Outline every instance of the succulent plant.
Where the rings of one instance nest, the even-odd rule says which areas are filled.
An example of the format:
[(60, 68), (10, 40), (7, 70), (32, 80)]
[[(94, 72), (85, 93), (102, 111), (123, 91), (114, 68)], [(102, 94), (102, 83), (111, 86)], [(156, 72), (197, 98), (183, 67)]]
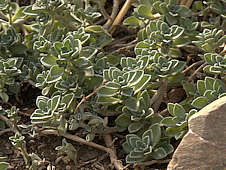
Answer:
[(161, 138), (161, 128), (159, 124), (154, 124), (148, 130), (143, 133), (142, 137), (140, 137), (134, 134), (130, 134), (126, 136), (126, 141), (123, 145), (123, 148), (128, 155), (126, 157), (126, 162), (129, 163), (134, 163), (141, 162), (146, 160), (155, 159), (161, 159), (165, 157), (169, 154), (173, 152), (174, 149), (172, 145), (165, 141), (160, 142)]
[(165, 132), (166, 134), (166, 136), (175, 137), (176, 140), (183, 137), (187, 132), (188, 130), (188, 121), (191, 116), (196, 113), (197, 113), (197, 110), (193, 109), (192, 109), (188, 112), (186, 112), (184, 108), (179, 104), (168, 103), (168, 110), (171, 115), (170, 117), (165, 117), (162, 119), (160, 124), (167, 127)]

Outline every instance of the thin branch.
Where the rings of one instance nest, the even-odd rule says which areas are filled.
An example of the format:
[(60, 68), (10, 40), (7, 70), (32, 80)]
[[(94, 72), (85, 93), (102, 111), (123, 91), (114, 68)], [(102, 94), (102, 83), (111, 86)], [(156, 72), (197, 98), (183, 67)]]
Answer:
[(9, 121), (9, 119), (3, 115), (0, 115), (0, 119), (2, 120), (10, 127), (11, 131), (13, 131), (15, 133), (20, 133), (19, 130), (18, 130), (16, 125)]
[(189, 81), (193, 79), (195, 75), (203, 69), (208, 63), (204, 62), (206, 63), (204, 63), (191, 75), (188, 79)]
[(134, 48), (136, 45), (137, 44), (130, 44), (132, 45), (128, 45), (118, 49), (111, 52), (110, 54), (112, 54), (116, 52), (121, 53), (122, 51)]
[[(112, 148), (108, 148), (104, 146), (97, 144), (93, 142), (86, 141), (85, 139), (78, 137), (80, 136), (73, 135), (66, 133), (63, 135), (62, 136), (68, 139), (72, 140), (81, 144), (84, 144), (95, 148), (106, 152), (110, 154), (110, 159), (111, 157), (112, 162), (117, 170), (123, 170), (123, 166), (122, 166), (120, 161), (118, 160), (117, 159), (116, 153), (115, 152)], [(49, 134), (56, 135), (58, 136), (59, 134), (57, 130), (44, 130), (39, 132), (42, 134), (49, 135), (51, 135)], [(112, 142), (111, 137), (110, 139), (108, 135), (107, 134), (107, 139), (106, 139), (107, 144)]]
[(185, 5), (187, 8), (191, 8), (190, 7), (192, 4), (193, 0), (180, 0), (179, 4), (181, 5)]
[[(30, 116), (31, 115), (24, 112), (20, 111), (16, 112), (21, 115), (27, 116), (30, 117)], [(13, 105), (12, 104), (8, 102), (4, 102), (0, 101), (1, 104), (4, 104), (10, 106), (8, 107), (13, 107)]]
[[(112, 152), (111, 154), (110, 152), (110, 158), (111, 162), (117, 170), (123, 170), (124, 168), (121, 161), (118, 160), (115, 147), (114, 146), (114, 141), (112, 139), (111, 135), (107, 134), (103, 136), (107, 147), (110, 148), (111, 148)], [(104, 120), (104, 126), (107, 127), (108, 121), (108, 117), (105, 117)]]
[(120, 4), (119, 0), (114, 0), (113, 5), (112, 9), (113, 7), (112, 12), (110, 18), (111, 19), (108, 19), (106, 23), (105, 23), (103, 27), (106, 29), (108, 29), (111, 25), (113, 21), (117, 15), (119, 8), (119, 4)]
[[(109, 153), (113, 152), (112, 151), (111, 149), (95, 143), (93, 142), (86, 141), (86, 140), (76, 135), (72, 135), (68, 133), (66, 133), (63, 135), (62, 136), (68, 139), (72, 140), (81, 144), (84, 144), (95, 148), (106, 152)], [(52, 134), (50, 135), (55, 135), (59, 136), (59, 134), (57, 130), (44, 130), (39, 132), (42, 134), (48, 135)]]
[(76, 108), (74, 112), (76, 114), (79, 108), (82, 104), (88, 100), (89, 100), (89, 98), (96, 94), (106, 83), (108, 81), (104, 81), (101, 86), (97, 87), (99, 88), (94, 89), (94, 91), (87, 96), (82, 98), (82, 99), (76, 107)]
[(0, 131), (0, 136), (4, 134), (5, 133), (7, 133), (13, 131), (9, 128), (5, 129), (4, 129)]
[(164, 117), (168, 115), (169, 113), (167, 108), (163, 110), (158, 114)]
[(167, 86), (168, 84), (167, 79), (161, 79), (161, 84), (159, 88), (155, 94), (151, 99), (150, 103), (150, 107), (151, 105), (156, 113), (157, 112), (162, 102), (162, 101), (167, 94)]
[(126, 0), (126, 1), (120, 11), (113, 23), (110, 29), (111, 33), (112, 34), (115, 30), (115, 26), (119, 24), (122, 20), (130, 8), (133, 2), (133, 0)]
[(193, 2), (193, 0), (187, 0), (186, 4), (184, 5), (187, 6), (189, 8), (190, 8)]
[(126, 47), (127, 47), (127, 48), (131, 46), (132, 45), (133, 45), (132, 48), (134, 46), (135, 47), (137, 42), (139, 41), (136, 39), (130, 42), (125, 44), (121, 44), (119, 43), (114, 45), (114, 47), (123, 47), (121, 48)]
[(189, 71), (194, 67), (195, 67), (204, 63), (204, 61), (202, 60), (197, 62), (196, 62), (191, 65), (181, 72), (186, 73)]
[[(108, 44), (109, 47), (111, 47), (116, 44), (119, 44), (121, 42), (126, 41), (133, 38), (133, 39), (137, 37), (137, 34), (131, 34), (133, 35), (129, 35), (119, 39), (117, 39)], [(134, 41), (130, 42), (129, 44), (133, 42)], [(137, 41), (137, 40), (136, 39), (136, 41)]]

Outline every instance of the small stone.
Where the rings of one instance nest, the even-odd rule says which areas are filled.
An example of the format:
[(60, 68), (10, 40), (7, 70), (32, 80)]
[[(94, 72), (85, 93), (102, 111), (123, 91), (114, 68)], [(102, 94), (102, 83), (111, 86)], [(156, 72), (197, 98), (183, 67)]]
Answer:
[(197, 113), (190, 118), (188, 122), (189, 126), (189, 130), (182, 140), (175, 152), (172, 159), (169, 164), (167, 170), (226, 170), (226, 97), (222, 97), (208, 105), (202, 109)]

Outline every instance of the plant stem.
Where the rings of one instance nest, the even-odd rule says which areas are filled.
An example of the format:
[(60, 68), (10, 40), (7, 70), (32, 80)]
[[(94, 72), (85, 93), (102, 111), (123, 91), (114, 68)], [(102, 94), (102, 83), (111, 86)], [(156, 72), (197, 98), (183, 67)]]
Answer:
[(110, 29), (112, 35), (115, 30), (115, 26), (117, 25), (122, 21), (123, 17), (124, 17), (131, 6), (133, 2), (133, 0), (126, 0), (126, 1), (120, 11), (113, 23)]
[[(86, 141), (85, 139), (79, 137), (79, 136), (68, 134), (70, 133), (66, 133), (63, 135), (62, 136), (66, 138), (77, 142), (83, 144), (93, 147), (100, 150), (104, 151), (108, 153), (111, 153), (112, 152), (111, 149), (108, 148), (101, 145), (97, 144), (93, 142)], [(50, 135), (50, 134), (59, 136), (59, 134), (57, 130), (51, 130), (50, 129), (46, 130), (40, 131), (41, 134)]]
[(167, 94), (167, 90), (168, 80), (163, 78), (159, 81), (161, 81), (161, 85), (155, 94), (151, 99), (150, 104), (151, 107), (152, 105), (154, 112), (155, 110), (155, 114), (157, 112), (162, 102), (162, 101)]
[(119, 0), (114, 0), (113, 5), (113, 7), (112, 12), (110, 17), (104, 25), (103, 27), (106, 29), (108, 29), (111, 25), (113, 21), (117, 15), (119, 8)]
[(89, 100), (89, 98), (96, 94), (106, 83), (108, 81), (104, 81), (101, 86), (97, 87), (99, 88), (94, 89), (94, 91), (87, 96), (82, 98), (82, 99), (76, 107), (76, 108), (74, 112), (76, 114), (77, 113), (79, 108), (81, 105), (82, 104), (88, 100)]
[(0, 136), (4, 134), (5, 133), (13, 131), (9, 128), (6, 129), (4, 129), (0, 131)]
[(10, 122), (8, 118), (3, 115), (0, 115), (0, 119), (2, 120), (10, 127), (11, 131), (13, 131), (15, 133), (20, 133), (15, 124), (14, 126), (14, 123)]
[(191, 75), (188, 79), (190, 82), (194, 77), (194, 76), (204, 68), (208, 63), (204, 62), (206, 63), (204, 63)]
[(191, 65), (181, 72), (186, 73), (189, 71), (194, 67), (204, 63), (205, 62), (201, 60), (201, 61), (196, 62)]
[[(111, 148), (112, 152), (111, 154), (110, 152), (110, 159), (112, 164), (114, 164), (114, 167), (118, 170), (123, 170), (123, 166), (121, 162), (122, 161), (120, 161), (117, 159), (116, 150), (114, 146), (114, 143), (111, 136), (112, 135), (106, 134), (103, 136), (107, 147), (110, 148)], [(108, 117), (105, 117), (104, 120), (104, 127), (107, 127), (108, 121)]]

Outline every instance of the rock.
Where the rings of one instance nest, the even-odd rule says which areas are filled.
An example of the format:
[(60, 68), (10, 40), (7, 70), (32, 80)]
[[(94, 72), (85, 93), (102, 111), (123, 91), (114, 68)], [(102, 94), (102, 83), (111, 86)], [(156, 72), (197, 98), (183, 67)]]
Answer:
[(189, 130), (182, 140), (175, 152), (172, 159), (169, 164), (167, 170), (226, 170), (226, 97), (222, 97), (208, 105), (201, 110), (190, 118), (188, 123), (189, 125)]

